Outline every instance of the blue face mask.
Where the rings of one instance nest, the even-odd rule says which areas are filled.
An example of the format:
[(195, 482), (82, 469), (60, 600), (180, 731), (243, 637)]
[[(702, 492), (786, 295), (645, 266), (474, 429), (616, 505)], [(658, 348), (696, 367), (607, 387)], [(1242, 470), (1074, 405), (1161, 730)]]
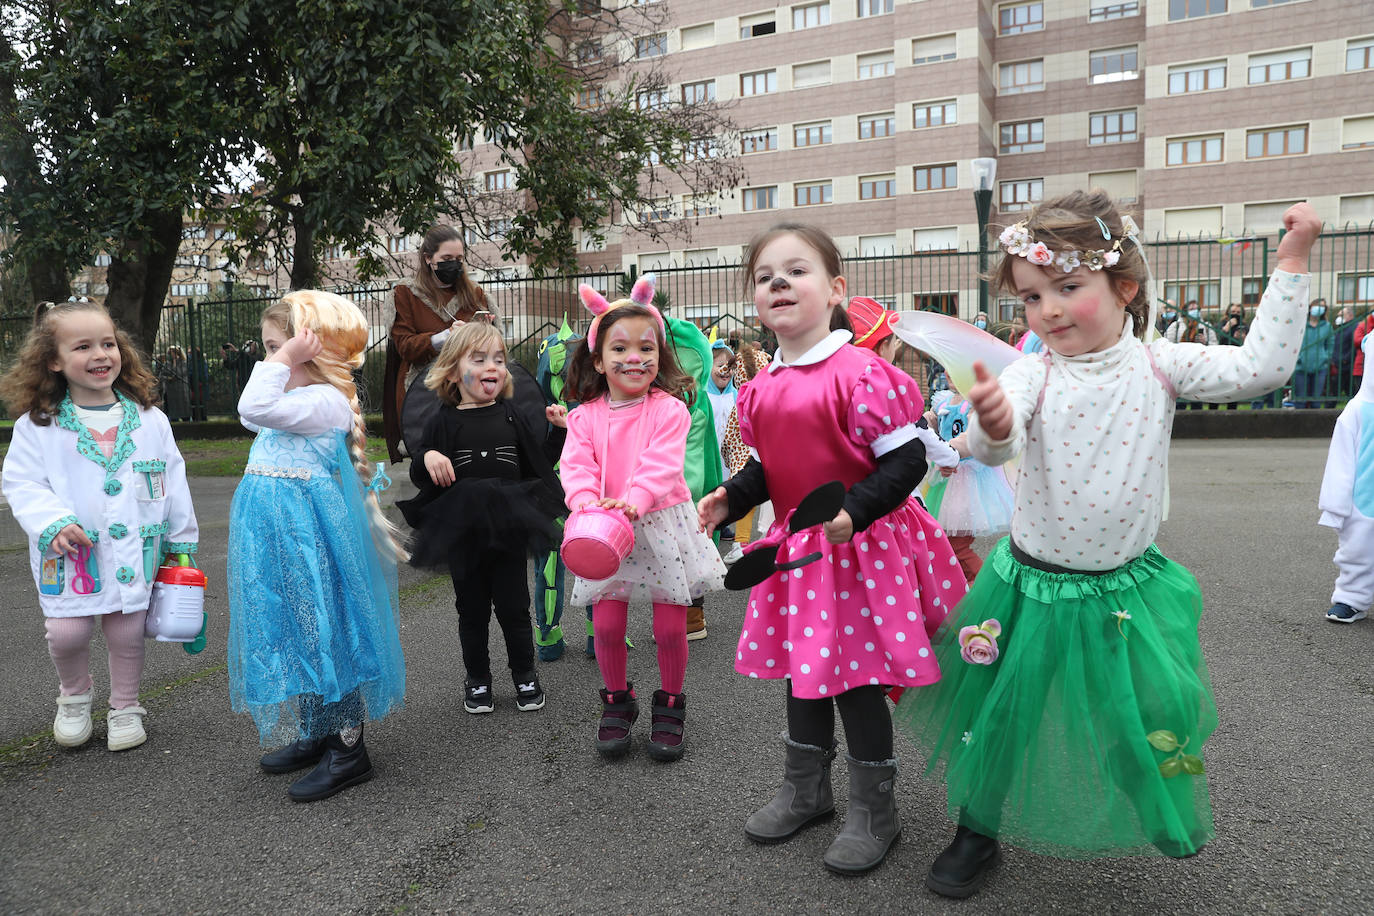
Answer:
[(1322, 317), (1325, 312), (1325, 306), (1312, 306), (1310, 309), (1310, 314), (1315, 317)]
[(986, 321), (982, 319), (979, 319), (974, 322), (974, 327), (981, 329), (986, 329), (987, 325)]
[(1175, 319), (1177, 314), (1174, 310), (1168, 310), (1163, 313), (1163, 318), (1167, 321), (1171, 321)]
[(1195, 320), (1199, 318), (1200, 314), (1199, 310), (1195, 309), (1189, 309), (1187, 312), (1187, 316), (1191, 319)]

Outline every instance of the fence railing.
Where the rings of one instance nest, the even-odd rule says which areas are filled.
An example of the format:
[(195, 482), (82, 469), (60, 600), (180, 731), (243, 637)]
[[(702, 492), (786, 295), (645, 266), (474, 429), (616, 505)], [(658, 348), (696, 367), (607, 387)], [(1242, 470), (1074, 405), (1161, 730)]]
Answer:
[[(219, 300), (193, 300), (164, 307), (153, 364), (167, 376), (167, 353), (175, 346), (187, 355), (186, 378), (193, 416), (231, 415), (248, 367), (240, 357), (248, 341), (260, 341), (260, 315), (277, 297), (232, 297)], [(1256, 236), (1236, 239), (1157, 239), (1144, 245), (1152, 267), (1158, 298), (1171, 300), (1181, 309), (1196, 301), (1202, 322), (1219, 329), (1230, 304), (1241, 304), (1248, 324), (1276, 262), (1277, 238)], [(1331, 406), (1349, 397), (1359, 380), (1352, 377), (1351, 322), (1340, 321), (1346, 308), (1357, 322), (1374, 309), (1374, 225), (1327, 230), (1318, 240), (1310, 260), (1313, 299), (1325, 299), (1328, 307), (1322, 321), (1333, 324), (1331, 355), (1314, 400)], [(848, 257), (845, 264), (848, 294), (874, 297), (889, 308), (937, 310), (971, 320), (979, 306), (981, 288), (976, 250), (874, 254)], [(639, 266), (626, 272), (613, 268), (542, 277), (511, 277), (493, 273), (481, 285), (503, 321), (514, 357), (532, 367), (540, 339), (557, 331), (565, 319), (580, 334), (590, 319), (578, 300), (577, 286), (584, 282), (613, 299), (633, 280)], [(641, 258), (641, 266), (656, 273), (658, 291), (667, 297), (670, 314), (693, 321), (706, 330), (716, 327), (722, 337), (739, 330), (769, 344), (769, 334), (758, 323), (739, 262), (647, 263)], [(367, 362), (362, 374), (368, 404), (380, 404), (386, 338), (393, 318), (390, 295), (394, 280), (333, 289), (360, 305), (371, 329)], [(0, 317), (0, 362), (9, 363), (28, 329), (30, 316)], [(1004, 330), (1020, 314), (1020, 303), (991, 289), (986, 295), (993, 330)], [(909, 351), (901, 362), (925, 386), (925, 363)], [(992, 251), (988, 262), (995, 268), (1001, 252)]]

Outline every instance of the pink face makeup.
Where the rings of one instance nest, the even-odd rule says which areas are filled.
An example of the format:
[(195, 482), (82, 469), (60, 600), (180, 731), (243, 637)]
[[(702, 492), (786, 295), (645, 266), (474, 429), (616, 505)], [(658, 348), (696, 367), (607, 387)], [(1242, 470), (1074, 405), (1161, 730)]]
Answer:
[(644, 395), (657, 376), (659, 348), (656, 323), (640, 315), (618, 321), (608, 329), (603, 347), (595, 362), (597, 370), (606, 375), (612, 400), (629, 400)]

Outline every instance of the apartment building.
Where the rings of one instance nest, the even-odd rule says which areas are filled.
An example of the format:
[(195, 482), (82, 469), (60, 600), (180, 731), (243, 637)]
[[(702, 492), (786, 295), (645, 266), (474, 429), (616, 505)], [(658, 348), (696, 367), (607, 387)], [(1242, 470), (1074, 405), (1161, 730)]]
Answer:
[[(669, 0), (670, 26), (622, 50), (623, 72), (641, 61), (667, 67), (682, 98), (712, 98), (728, 105), (741, 133), (709, 142), (735, 144), (747, 169), (747, 181), (730, 196), (702, 202), (683, 193), (626, 219), (689, 219), (693, 234), (670, 247), (612, 226), (606, 246), (583, 245), (583, 265), (646, 268), (736, 260), (750, 235), (782, 218), (813, 221), (829, 229), (845, 251), (868, 255), (977, 247), (972, 159), (996, 158), (992, 222), (1001, 223), (1061, 192), (1090, 185), (1108, 189), (1151, 237), (1270, 233), (1287, 204), (1306, 198), (1333, 224), (1374, 222), (1374, 15), (1367, 0), (1018, 0), (1002, 3), (967, 0), (823, 0), (758, 7), (722, 0)], [(968, 296), (956, 310), (971, 314)]]

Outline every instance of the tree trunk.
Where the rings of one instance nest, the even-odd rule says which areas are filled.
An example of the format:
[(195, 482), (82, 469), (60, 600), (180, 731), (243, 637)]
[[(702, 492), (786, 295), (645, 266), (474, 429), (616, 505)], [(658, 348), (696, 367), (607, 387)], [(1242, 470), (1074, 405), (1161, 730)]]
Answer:
[(290, 286), (292, 290), (317, 288), (318, 284), (318, 265), (314, 256), (313, 245), (315, 226), (308, 223), (304, 212), (306, 208), (302, 206), (295, 209), (292, 214), (292, 224), (294, 232), (293, 259), (290, 275)]
[(152, 353), (161, 318), (161, 311), (167, 295), (174, 263), (181, 240), (182, 216), (179, 212), (162, 211), (149, 216), (150, 231), (146, 236), (126, 241), (113, 255), (107, 273), (109, 288), (105, 304), (114, 319), (133, 339), (137, 347), (146, 355)]

